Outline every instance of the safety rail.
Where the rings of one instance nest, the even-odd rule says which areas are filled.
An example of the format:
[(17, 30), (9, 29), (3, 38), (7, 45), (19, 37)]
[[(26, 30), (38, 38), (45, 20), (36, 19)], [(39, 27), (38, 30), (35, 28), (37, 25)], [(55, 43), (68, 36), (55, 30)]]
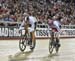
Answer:
[[(75, 29), (75, 25), (61, 25), (61, 28), (64, 29)], [(48, 24), (37, 24), (37, 26), (35, 27), (40, 28), (44, 28), (42, 27), (47, 28), (48, 26)]]
[[(5, 21), (0, 21), (0, 23), (7, 24), (17, 24), (18, 26), (19, 27), (21, 23), (22, 22), (17, 22)], [(75, 29), (75, 25), (62, 25), (61, 28), (64, 29)], [(49, 25), (45, 23), (41, 24), (37, 23), (36, 27), (39, 28), (47, 28), (48, 26)]]

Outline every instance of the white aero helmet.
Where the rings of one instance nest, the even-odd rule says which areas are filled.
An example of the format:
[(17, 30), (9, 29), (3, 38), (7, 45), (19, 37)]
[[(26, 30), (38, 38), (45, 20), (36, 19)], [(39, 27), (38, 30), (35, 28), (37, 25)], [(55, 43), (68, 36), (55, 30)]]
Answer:
[(24, 13), (23, 16), (28, 16), (28, 13)]

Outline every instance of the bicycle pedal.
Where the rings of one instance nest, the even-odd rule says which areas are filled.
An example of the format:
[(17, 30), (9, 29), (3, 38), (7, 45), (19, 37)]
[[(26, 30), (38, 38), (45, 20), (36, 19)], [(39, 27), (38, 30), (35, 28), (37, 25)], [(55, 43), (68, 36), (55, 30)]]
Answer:
[(31, 44), (30, 47), (30, 49), (33, 49), (34, 48)]
[(62, 45), (58, 44), (58, 48), (59, 47)]
[(59, 47), (62, 45), (58, 44), (55, 46)]
[(32, 45), (32, 42), (30, 41), (28, 41), (28, 45)]

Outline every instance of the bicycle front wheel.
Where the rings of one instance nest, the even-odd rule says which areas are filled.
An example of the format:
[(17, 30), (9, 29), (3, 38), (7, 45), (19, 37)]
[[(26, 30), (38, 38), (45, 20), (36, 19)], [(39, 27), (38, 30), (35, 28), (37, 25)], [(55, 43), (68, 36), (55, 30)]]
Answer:
[(20, 39), (19, 42), (19, 49), (23, 52), (26, 48), (25, 42), (26, 42), (24, 37)]
[(49, 53), (52, 54), (54, 47), (53, 43), (50, 39), (49, 44)]

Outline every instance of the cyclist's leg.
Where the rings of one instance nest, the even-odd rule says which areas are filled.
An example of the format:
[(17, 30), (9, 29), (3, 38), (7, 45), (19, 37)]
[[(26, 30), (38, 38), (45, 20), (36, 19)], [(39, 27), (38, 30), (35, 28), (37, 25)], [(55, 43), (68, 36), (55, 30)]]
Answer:
[(55, 41), (54, 40), (54, 31), (52, 29), (50, 34), (51, 36), (51, 40)]
[(60, 41), (59, 32), (56, 32), (55, 38), (56, 36), (56, 42), (60, 48)]
[[(29, 30), (31, 37), (31, 39), (32, 43), (35, 42), (35, 28), (34, 30), (35, 26), (36, 25), (32, 24)], [(32, 45), (33, 45), (34, 44), (32, 44)]]
[[(35, 42), (35, 31), (31, 32), (31, 41), (32, 41), (32, 43)], [(34, 45), (32, 44), (32, 45)]]
[(54, 35), (54, 31), (52, 29), (50, 34), (51, 36), (51, 40), (49, 42), (49, 50), (50, 54), (52, 54), (54, 47), (55, 43), (53, 42), (55, 42), (54, 38), (55, 40)]
[(55, 50), (56, 48), (56, 53), (58, 53), (60, 45), (59, 34), (57, 31), (55, 34), (56, 43), (55, 48), (56, 46)]

